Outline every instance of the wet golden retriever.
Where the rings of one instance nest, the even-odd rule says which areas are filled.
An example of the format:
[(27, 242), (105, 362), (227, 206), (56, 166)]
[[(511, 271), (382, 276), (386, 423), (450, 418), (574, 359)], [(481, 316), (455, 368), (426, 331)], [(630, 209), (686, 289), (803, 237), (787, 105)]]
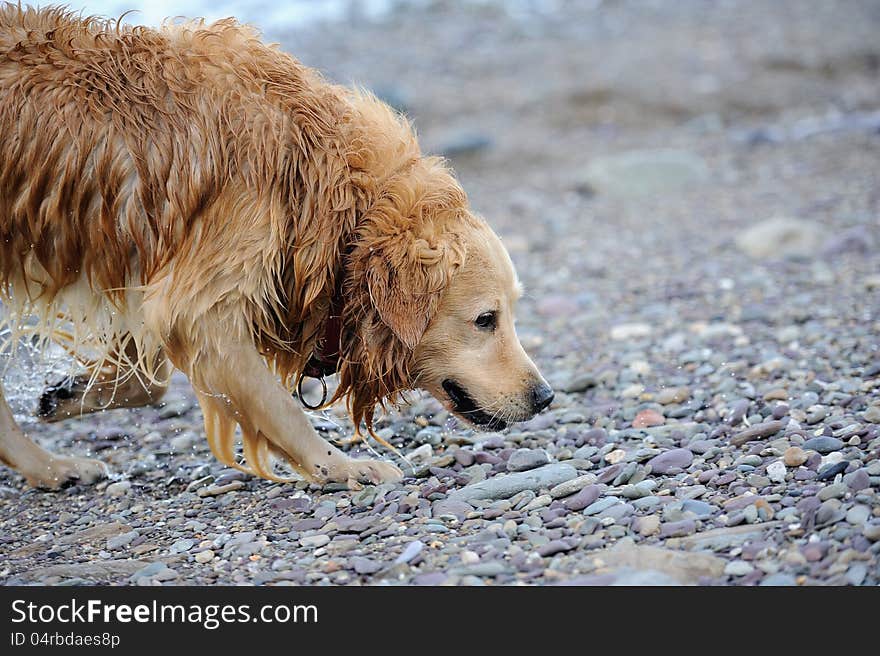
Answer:
[[(302, 376), (338, 373), (339, 386), (330, 402), (345, 398), (354, 423), (371, 431), (374, 408), (409, 388), (424, 388), (466, 421), (495, 428), (531, 417), (550, 403), (553, 394), (515, 337), (513, 318), (519, 287), (510, 259), (495, 233), (469, 209), (465, 194), (442, 161), (422, 155), (409, 122), (369, 94), (334, 85), (232, 20), (167, 26), (156, 30), (79, 17), (60, 9), (23, 9), (7, 4), (0, 8), (0, 279), (5, 323), (15, 337), (29, 329), (60, 342), (89, 367), (89, 373), (46, 390), (38, 410), (48, 421), (109, 407), (144, 405), (160, 399), (173, 367), (188, 375), (203, 410), (208, 441), (220, 461), (272, 480), (282, 480), (274, 468), (277, 457), (314, 482), (375, 483), (400, 479), (401, 471), (389, 462), (352, 459), (317, 435), (291, 391)], [(0, 394), (0, 459), (35, 485), (54, 488), (72, 480), (90, 483), (106, 472), (100, 461), (51, 455), (24, 436)], [(238, 426), (245, 462), (235, 455)]]

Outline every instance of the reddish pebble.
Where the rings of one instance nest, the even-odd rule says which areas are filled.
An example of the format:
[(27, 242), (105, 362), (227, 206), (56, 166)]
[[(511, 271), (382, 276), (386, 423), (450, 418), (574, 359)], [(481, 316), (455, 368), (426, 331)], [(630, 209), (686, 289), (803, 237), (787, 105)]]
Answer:
[(633, 428), (645, 428), (664, 424), (666, 420), (664, 416), (655, 410), (647, 409), (638, 413), (633, 420), (632, 425)]

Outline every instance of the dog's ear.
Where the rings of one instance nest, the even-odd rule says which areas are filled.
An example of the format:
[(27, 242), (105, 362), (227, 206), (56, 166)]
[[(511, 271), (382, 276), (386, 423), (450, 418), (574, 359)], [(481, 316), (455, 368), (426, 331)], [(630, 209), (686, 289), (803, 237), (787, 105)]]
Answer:
[(464, 250), (459, 236), (448, 233), (432, 238), (426, 238), (404, 233), (392, 239), (387, 239), (379, 246), (370, 248), (366, 277), (371, 301), (381, 319), (409, 349), (414, 349), (419, 342), (438, 308), (443, 292), (448, 286), (456, 270), (463, 262)]

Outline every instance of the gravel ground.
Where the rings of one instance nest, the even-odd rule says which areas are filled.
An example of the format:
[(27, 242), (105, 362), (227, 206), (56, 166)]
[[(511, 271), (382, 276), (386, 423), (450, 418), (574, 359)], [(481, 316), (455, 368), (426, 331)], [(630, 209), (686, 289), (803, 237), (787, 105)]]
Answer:
[[(176, 378), (163, 407), (113, 412), (57, 425), (25, 424), (41, 443), (61, 453), (96, 454), (113, 468), (114, 480), (51, 494), (30, 489), (10, 470), (0, 469), (0, 582), (7, 584), (534, 584), (877, 585), (880, 581), (880, 303), (880, 79), (880, 10), (875, 2), (580, 2), (551, 13), (541, 3), (475, 4), (447, 0), (401, 11), (376, 24), (353, 20), (278, 36), (283, 45), (336, 80), (365, 83), (412, 115), (427, 150), (448, 154), (473, 201), (507, 243), (527, 291), (519, 311), (520, 338), (558, 392), (550, 411), (502, 433), (477, 433), (456, 424), (433, 399), (421, 397), (380, 421), (381, 433), (409, 457), (404, 483), (349, 491), (255, 480), (215, 462), (204, 439), (200, 413), (185, 378)], [(314, 424), (332, 440), (352, 434), (341, 408), (314, 414)]]

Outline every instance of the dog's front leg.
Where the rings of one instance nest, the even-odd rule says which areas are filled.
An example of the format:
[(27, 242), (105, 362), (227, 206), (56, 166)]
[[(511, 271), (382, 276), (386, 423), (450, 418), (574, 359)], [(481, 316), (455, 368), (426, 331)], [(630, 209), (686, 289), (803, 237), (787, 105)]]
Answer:
[(374, 484), (399, 481), (403, 473), (393, 464), (381, 461), (352, 459), (317, 434), (300, 406), (272, 373), (254, 345), (248, 339), (214, 338), (210, 350), (198, 353), (192, 362), (190, 375), (206, 417), (206, 431), (216, 430), (209, 418), (220, 412), (241, 425), (247, 439), (264, 436), (267, 442), (290, 461), (295, 468), (316, 483), (340, 482), (356, 488), (359, 484)]

